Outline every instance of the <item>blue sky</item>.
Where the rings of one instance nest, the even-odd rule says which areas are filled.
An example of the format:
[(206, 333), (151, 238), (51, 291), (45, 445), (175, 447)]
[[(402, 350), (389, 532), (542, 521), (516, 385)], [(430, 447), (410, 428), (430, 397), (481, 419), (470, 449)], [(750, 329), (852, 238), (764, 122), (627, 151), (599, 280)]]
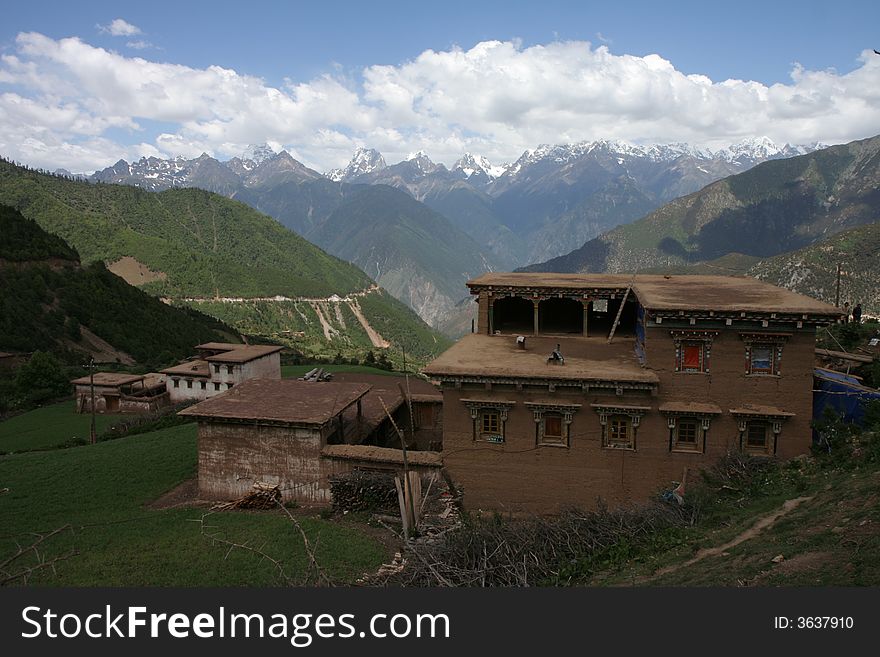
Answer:
[[(703, 1), (674, 3), (570, 2), (365, 2), (351, 3), (281, 2), (19, 3), (5, 8), (0, 34), (0, 90), (0, 153), (37, 165), (78, 166), (83, 170), (139, 155), (195, 154), (200, 148), (224, 158), (251, 139), (285, 147), (317, 169), (337, 165), (358, 145), (377, 146), (393, 158), (421, 148), (444, 162), (467, 150), (479, 150), (494, 160), (509, 159), (544, 140), (552, 142), (605, 137), (636, 141), (690, 141), (712, 146), (766, 133), (776, 141), (843, 141), (880, 131), (870, 112), (875, 67), (863, 54), (880, 45), (880, 2), (796, 2), (712, 3)], [(179, 94), (213, 66), (235, 73), (235, 82), (220, 74), (221, 98), (202, 90), (176, 107), (153, 112), (150, 93)], [(97, 80), (111, 69), (136, 77), (140, 59), (166, 68), (143, 73), (144, 84), (103, 93)], [(272, 109), (299, 118), (301, 127), (263, 117), (247, 129), (248, 113), (271, 114)], [(461, 87), (457, 83), (464, 68), (486, 65), (486, 77)], [(290, 101), (261, 106), (255, 96), (271, 94), (276, 89)], [(107, 28), (115, 18), (124, 20), (130, 33), (113, 35)], [(115, 55), (85, 68), (70, 60), (100, 59), (101, 52)], [(476, 45), (501, 41), (489, 58)], [(42, 34), (41, 42), (22, 43), (22, 33)], [(729, 79), (746, 82), (733, 91), (721, 83)], [(477, 96), (479, 111), (459, 111)], [(692, 112), (697, 98), (705, 99), (704, 113)], [(571, 94), (569, 88), (589, 85), (590, 93)], [(806, 72), (807, 79), (793, 80), (792, 71)], [(74, 36), (83, 47), (61, 41)], [(522, 82), (521, 95), (510, 91)]]

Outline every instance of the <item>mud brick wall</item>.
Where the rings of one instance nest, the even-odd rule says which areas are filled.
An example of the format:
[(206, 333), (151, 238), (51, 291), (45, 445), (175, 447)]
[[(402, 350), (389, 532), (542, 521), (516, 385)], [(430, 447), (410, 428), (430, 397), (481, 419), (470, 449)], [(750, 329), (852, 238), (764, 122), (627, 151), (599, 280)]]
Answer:
[[(697, 479), (699, 470), (710, 465), (729, 449), (740, 447), (739, 420), (729, 410), (751, 404), (775, 407), (796, 415), (783, 422), (777, 445), (777, 456), (784, 459), (808, 452), (811, 444), (812, 369), (815, 334), (812, 330), (796, 331), (783, 346), (780, 376), (748, 376), (745, 370), (745, 344), (736, 329), (722, 330), (712, 343), (709, 374), (675, 373), (675, 348), (668, 327), (652, 327), (647, 330), (647, 366), (658, 374), (660, 382), (656, 396), (646, 392), (626, 392), (621, 396), (558, 386), (552, 394), (547, 387), (493, 385), (489, 391), (482, 385), (443, 385), (443, 460), (453, 479), (464, 487), (464, 504), (470, 509), (488, 509), (513, 512), (554, 513), (567, 506), (595, 508), (599, 497), (611, 506), (641, 501), (681, 480), (685, 467), (692, 482)], [(671, 452), (667, 417), (657, 410), (664, 402), (701, 402), (717, 405), (723, 413), (712, 418), (706, 436), (704, 453)], [(636, 434), (634, 450), (603, 448), (599, 414), (590, 405), (596, 403), (651, 407), (641, 419)], [(569, 446), (538, 446), (534, 415), (525, 402), (550, 399), (559, 402), (581, 405), (571, 418)], [(503, 444), (475, 441), (471, 412), (460, 399), (477, 397), (516, 402), (508, 411)]]
[(203, 499), (236, 500), (249, 492), (256, 481), (279, 485), (284, 501), (295, 500), (305, 503), (330, 504), (330, 495), (327, 476), (335, 471), (320, 455), (322, 444), (321, 430), (317, 428), (200, 421), (198, 429), (198, 462), (199, 494)]

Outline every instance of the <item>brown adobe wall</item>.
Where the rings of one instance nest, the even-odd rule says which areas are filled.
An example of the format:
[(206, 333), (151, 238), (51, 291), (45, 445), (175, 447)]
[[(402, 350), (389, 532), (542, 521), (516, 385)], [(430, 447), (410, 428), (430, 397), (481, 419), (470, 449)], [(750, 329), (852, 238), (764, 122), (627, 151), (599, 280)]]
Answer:
[[(226, 500), (238, 499), (250, 492), (256, 481), (279, 485), (284, 501), (293, 500), (306, 505), (329, 505), (331, 501), (329, 476), (357, 469), (400, 471), (400, 465), (355, 458), (335, 458), (322, 456), (321, 433), (318, 429), (200, 421), (198, 429), (198, 476), (199, 496), (203, 499)], [(413, 470), (429, 474), (438, 468), (414, 465)]]
[[(780, 377), (751, 377), (745, 375), (745, 346), (737, 331), (723, 332), (713, 341), (709, 374), (683, 374), (674, 372), (674, 343), (667, 328), (648, 329), (648, 364), (660, 376), (659, 394), (627, 393), (622, 396), (565, 391), (561, 386), (553, 393), (543, 390), (517, 392), (513, 386), (443, 387), (444, 407), (443, 460), (453, 479), (464, 486), (464, 503), (468, 508), (551, 514), (571, 505), (594, 508), (599, 497), (613, 506), (643, 500), (680, 480), (686, 466), (693, 482), (698, 476), (698, 470), (713, 463), (730, 448), (740, 448), (738, 420), (728, 411), (749, 404), (773, 406), (796, 414), (782, 425), (776, 454), (784, 459), (808, 452), (811, 442), (813, 333), (806, 331), (794, 334), (783, 347)], [(663, 402), (710, 402), (720, 407), (722, 414), (713, 418), (706, 436), (705, 454), (670, 452), (667, 418), (657, 410)], [(637, 431), (635, 451), (602, 448), (602, 427), (592, 402), (650, 406)], [(523, 402), (539, 399), (581, 404), (581, 408), (572, 416), (570, 447), (537, 446), (533, 413)], [(470, 410), (459, 400), (463, 398), (497, 399), (517, 402), (509, 411), (503, 445), (474, 441)]]
[[(779, 376), (750, 376), (746, 374), (745, 343), (739, 334), (761, 332), (761, 329), (739, 329), (735, 327), (723, 330), (712, 342), (708, 374), (675, 373), (675, 350), (669, 327), (651, 327), (646, 330), (647, 365), (660, 377), (660, 398), (665, 401), (711, 402), (719, 406), (724, 414), (715, 422), (727, 432), (739, 434), (737, 420), (728, 411), (750, 404), (775, 407), (796, 415), (783, 423), (777, 446), (777, 456), (786, 459), (809, 451), (812, 439), (811, 433), (813, 373), (815, 334), (814, 330), (800, 330), (789, 337), (783, 347)], [(775, 332), (763, 328), (763, 332)]]
[(280, 485), (284, 501), (294, 499), (307, 503), (330, 503), (330, 498), (326, 480), (329, 470), (325, 468), (320, 457), (321, 437), (319, 429), (199, 421), (198, 430), (198, 466), (199, 496), (205, 499), (228, 500), (237, 499), (250, 492), (255, 481)]
[[(536, 446), (536, 427), (532, 412), (524, 404), (537, 396), (511, 389), (494, 392), (501, 399), (518, 402), (509, 412), (503, 445), (474, 441), (470, 412), (458, 399), (476, 396), (474, 390), (444, 389), (444, 464), (453, 479), (464, 487), (464, 504), (469, 510), (490, 509), (504, 512), (555, 513), (570, 505), (594, 509), (599, 497), (612, 506), (643, 499), (681, 479), (684, 466), (697, 467), (707, 459), (703, 455), (669, 453), (666, 420), (656, 411), (657, 399), (646, 393), (621, 396), (555, 392), (551, 396), (561, 401), (581, 404), (581, 408), (572, 416), (570, 447)], [(651, 406), (655, 409), (642, 418), (636, 436), (636, 451), (606, 449), (601, 446), (602, 431), (598, 414), (589, 404), (598, 402)], [(721, 453), (734, 438), (719, 435), (716, 442)], [(540, 397), (547, 399), (546, 388)]]

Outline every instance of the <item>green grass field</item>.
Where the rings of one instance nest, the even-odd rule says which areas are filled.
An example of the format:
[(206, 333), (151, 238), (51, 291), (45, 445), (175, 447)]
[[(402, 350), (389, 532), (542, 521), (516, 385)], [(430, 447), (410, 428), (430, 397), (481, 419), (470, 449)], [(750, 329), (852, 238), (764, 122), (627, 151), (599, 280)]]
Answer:
[[(206, 586), (277, 585), (285, 583), (271, 563), (251, 553), (216, 544), (202, 534), (199, 520), (206, 510), (191, 508), (153, 510), (144, 505), (196, 474), (196, 425), (186, 425), (92, 445), (57, 450), (0, 456), (0, 492), (0, 519), (0, 562), (16, 551), (16, 541), (27, 546), (28, 532), (43, 532), (70, 525), (73, 530), (55, 537), (41, 547), (47, 559), (74, 549), (78, 554), (56, 565), (56, 573), (44, 569), (32, 577), (30, 584), (57, 586)], [(204, 522), (228, 540), (262, 547), (263, 551), (282, 562), (289, 580), (301, 581), (306, 570), (306, 557), (300, 536), (290, 521), (279, 512), (229, 512), (213, 514)], [(324, 571), (333, 581), (346, 583), (377, 567), (386, 557), (384, 548), (353, 525), (300, 516), (300, 522), (316, 549), (316, 558)]]
[(281, 367), (282, 374), (282, 378), (294, 378), (303, 376), (305, 373), (317, 367), (322, 368), (327, 372), (336, 373), (360, 373), (375, 374), (391, 376), (403, 376), (401, 372), (392, 371), (361, 365), (338, 365), (334, 364), (324, 365), (320, 364), (316, 365), (285, 365)]
[[(89, 439), (91, 415), (74, 413), (75, 400), (68, 400), (42, 407), (0, 422), (0, 453), (8, 453), (51, 448), (68, 444), (72, 441)], [(98, 414), (96, 418), (96, 428), (98, 435), (125, 416)]]

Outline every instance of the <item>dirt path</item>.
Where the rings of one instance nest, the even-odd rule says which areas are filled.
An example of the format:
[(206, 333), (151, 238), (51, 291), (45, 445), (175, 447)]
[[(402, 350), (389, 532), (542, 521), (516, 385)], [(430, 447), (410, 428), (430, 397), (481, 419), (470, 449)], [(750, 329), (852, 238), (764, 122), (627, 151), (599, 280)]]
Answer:
[(814, 499), (810, 496), (786, 500), (780, 508), (759, 518), (754, 524), (726, 543), (719, 546), (700, 549), (695, 556), (685, 562), (664, 567), (647, 577), (641, 579), (638, 583), (644, 583), (670, 573), (689, 566), (706, 558), (720, 555), (730, 549), (756, 536), (762, 531), (771, 527), (780, 519), (804, 502)]

